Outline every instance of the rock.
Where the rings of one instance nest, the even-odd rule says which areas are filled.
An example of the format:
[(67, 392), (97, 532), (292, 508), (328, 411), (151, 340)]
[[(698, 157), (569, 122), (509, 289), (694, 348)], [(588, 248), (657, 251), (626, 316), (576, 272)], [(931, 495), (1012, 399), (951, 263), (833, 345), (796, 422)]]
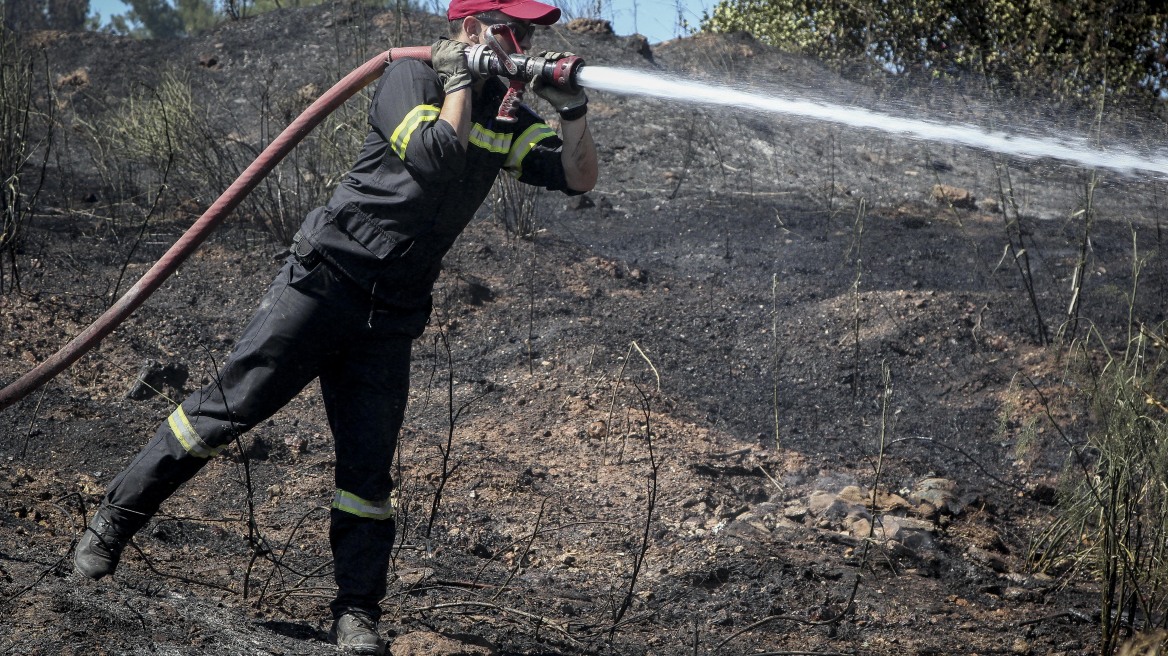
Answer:
[(802, 522), (807, 514), (808, 512), (808, 506), (801, 504), (794, 504), (786, 507), (783, 511), (783, 516), (795, 522)]
[[(839, 518), (855, 515), (868, 518), (872, 501), (871, 492), (854, 485), (848, 485), (835, 494), (822, 490), (815, 490), (808, 499), (808, 511), (816, 517)], [(880, 512), (906, 511), (911, 505), (904, 499), (897, 495), (881, 491), (876, 494), (876, 509)]]
[[(844, 520), (844, 525), (852, 536), (859, 538), (866, 538), (873, 534), (872, 522), (869, 518), (858, 514), (850, 514)], [(876, 537), (879, 537), (877, 533)]]
[(126, 398), (132, 400), (144, 400), (152, 398), (160, 393), (164, 387), (168, 387), (177, 394), (181, 394), (184, 386), (189, 376), (189, 371), (185, 364), (179, 363), (172, 363), (164, 365), (154, 360), (147, 360), (140, 369), (134, 385), (126, 394)]
[(918, 482), (908, 495), (908, 501), (917, 505), (927, 503), (937, 510), (940, 514), (957, 515), (963, 510), (963, 504), (959, 501), (957, 483), (951, 480), (942, 478), (927, 478)]
[[(901, 496), (886, 491), (878, 490), (876, 494), (875, 502), (876, 510), (880, 512), (889, 513), (894, 513), (898, 511), (906, 511), (911, 508), (911, 504)], [(872, 504), (872, 496), (871, 491), (857, 488), (859, 494), (860, 502), (867, 507)]]
[(915, 553), (933, 548), (933, 523), (907, 517), (886, 516), (881, 517), (882, 532), (877, 534), (888, 540), (894, 540)]
[(464, 634), (446, 634), (424, 631), (415, 631), (397, 637), (390, 646), (389, 653), (393, 656), (494, 656), (497, 652), (496, 648), (482, 637)]
[(601, 420), (597, 420), (588, 425), (586, 432), (589, 439), (600, 439), (604, 437), (606, 433), (607, 425), (605, 421)]
[(1003, 591), (1001, 596), (1004, 600), (1016, 602), (1040, 602), (1043, 596), (1039, 592), (1022, 587), (1014, 586), (1009, 586)]
[(832, 517), (841, 518), (847, 516), (848, 505), (844, 502), (839, 501), (836, 494), (821, 490), (817, 490), (811, 493), (808, 502), (808, 511), (814, 516), (818, 518), (825, 518)]
[(943, 184), (935, 184), (932, 189), (932, 197), (940, 204), (945, 205), (950, 204), (954, 207), (968, 209), (976, 209), (976, 202), (974, 197), (968, 190), (961, 188)]
[(868, 502), (869, 498), (859, 486), (852, 485), (844, 488), (838, 493), (837, 498), (839, 500), (852, 505), (864, 505)]

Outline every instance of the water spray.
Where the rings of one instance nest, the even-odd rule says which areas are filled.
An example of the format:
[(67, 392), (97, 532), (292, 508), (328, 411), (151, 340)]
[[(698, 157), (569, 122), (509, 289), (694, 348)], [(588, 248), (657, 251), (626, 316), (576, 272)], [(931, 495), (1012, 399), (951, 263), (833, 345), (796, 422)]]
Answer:
[(1025, 159), (1046, 157), (1073, 163), (1083, 167), (1108, 169), (1124, 173), (1149, 172), (1168, 177), (1168, 155), (1152, 156), (1131, 149), (1119, 147), (1104, 149), (1092, 146), (1085, 138), (1042, 138), (989, 130), (977, 126), (908, 118), (858, 107), (770, 94), (703, 81), (699, 82), (665, 74), (606, 67), (587, 67), (576, 72), (575, 82), (586, 88), (622, 94), (648, 96), (692, 104), (728, 107), (741, 111), (783, 115), (828, 122), (920, 140), (959, 145)]

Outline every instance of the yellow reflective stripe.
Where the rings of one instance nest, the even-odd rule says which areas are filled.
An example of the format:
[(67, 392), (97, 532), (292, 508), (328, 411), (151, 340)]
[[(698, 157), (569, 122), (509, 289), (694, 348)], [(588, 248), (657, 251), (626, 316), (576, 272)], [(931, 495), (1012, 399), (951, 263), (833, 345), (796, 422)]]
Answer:
[(184, 449), (193, 456), (201, 458), (208, 458), (217, 454), (220, 449), (211, 448), (202, 440), (194, 429), (181, 406), (178, 406), (176, 410), (168, 417), (168, 423), (174, 435)]
[(338, 489), (332, 504), (333, 508), (361, 517), (382, 520), (393, 518), (394, 514), (393, 502), (388, 499), (380, 505), (361, 498), (349, 492)]
[(469, 143), (493, 153), (507, 153), (510, 149), (513, 136), (509, 133), (499, 133), (488, 130), (478, 123), (473, 123), (469, 137)]
[(404, 160), (409, 141), (415, 130), (424, 122), (432, 122), (436, 120), (440, 112), (440, 108), (432, 105), (419, 105), (411, 110), (392, 133), (390, 140), (390, 144), (399, 157)]
[(545, 123), (535, 123), (526, 130), (513, 142), (509, 155), (504, 164), (504, 168), (513, 176), (517, 178), (521, 176), (523, 160), (540, 140), (556, 136), (556, 132)]

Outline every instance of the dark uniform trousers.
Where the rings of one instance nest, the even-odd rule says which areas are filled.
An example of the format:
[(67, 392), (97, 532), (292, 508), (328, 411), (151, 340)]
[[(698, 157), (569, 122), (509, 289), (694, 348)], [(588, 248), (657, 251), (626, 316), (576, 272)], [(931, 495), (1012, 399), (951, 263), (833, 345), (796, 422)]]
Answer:
[(336, 492), (332, 503), (330, 533), (338, 595), (331, 607), (335, 615), (356, 608), (379, 618), (379, 601), (384, 597), (389, 558), (395, 531), (392, 505), (390, 467), (408, 396), (411, 343), (423, 331), (431, 309), (398, 309), (373, 300), (370, 295), (311, 253), (288, 258), (216, 379), (184, 401), (161, 426), (130, 466), (113, 480), (106, 496), (109, 504), (146, 516), (153, 515), (164, 501), (238, 435), (269, 418), (318, 376), (336, 453)]

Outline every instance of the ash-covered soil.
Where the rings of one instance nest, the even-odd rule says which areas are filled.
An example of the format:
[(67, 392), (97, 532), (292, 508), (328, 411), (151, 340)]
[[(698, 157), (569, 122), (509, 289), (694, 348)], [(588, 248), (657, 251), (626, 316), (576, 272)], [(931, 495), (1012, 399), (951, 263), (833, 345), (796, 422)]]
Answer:
[[(1051, 161), (1024, 162), (821, 124), (593, 92), (590, 119), (603, 162), (600, 185), (582, 201), (542, 193), (534, 198), (535, 229), (520, 237), (505, 228), (508, 201), (486, 206), (448, 257), (431, 326), (416, 344), (412, 400), (399, 448), (399, 543), (382, 629), (395, 639), (394, 654), (1091, 654), (1099, 631), (1095, 582), (1032, 568), (1030, 541), (1049, 520), (1068, 440), (1082, 441), (1090, 419), (1066, 344), (1091, 330), (1108, 347), (1123, 348), (1132, 316), (1152, 326), (1164, 320), (1168, 266), (1160, 253), (1163, 183), (1100, 172), (1077, 332), (1066, 323), (1089, 173)], [(331, 440), (316, 385), (206, 468), (139, 534), (114, 579), (93, 583), (71, 575), (72, 546), (107, 484), (185, 393), (211, 380), (286, 252), (244, 215), (232, 218), (140, 310), (91, 354), (0, 418), (0, 652), (17, 654), (329, 654), (327, 603), (333, 593), (326, 516), (333, 489)], [(367, 14), (339, 6), (274, 12), (180, 42), (143, 42), (98, 35), (40, 35), (63, 128), (21, 259), (20, 291), (0, 295), (0, 384), (44, 360), (106, 308), (125, 263), (122, 292), (179, 236), (212, 198), (174, 198), (149, 222), (113, 203), (76, 126), (97, 121), (136, 85), (154, 86), (168, 70), (187, 75), (202, 111), (257, 148), (270, 136), (259, 120), (260, 97), (292, 107), (304, 88), (323, 89), (373, 52), (396, 44), (430, 44), (444, 26), (432, 17)], [(810, 93), (883, 108), (920, 106), (929, 115), (989, 116), (965, 97), (844, 80), (743, 37), (695, 36), (646, 48), (642, 39), (558, 28), (538, 36), (536, 47), (574, 50), (590, 63), (745, 82), (774, 93)], [(149, 361), (189, 372), (144, 401), (126, 397)], [(952, 206), (933, 198), (939, 183), (973, 196)], [(1132, 235), (1144, 264), (1133, 304)]]

